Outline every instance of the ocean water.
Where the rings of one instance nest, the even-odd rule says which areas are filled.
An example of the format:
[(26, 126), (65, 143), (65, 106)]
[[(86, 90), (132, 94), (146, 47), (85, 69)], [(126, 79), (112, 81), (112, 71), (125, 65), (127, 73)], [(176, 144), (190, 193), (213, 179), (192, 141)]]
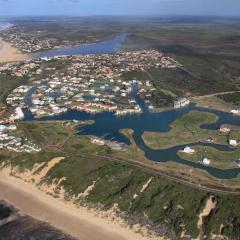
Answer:
[[(0, 19), (0, 31), (4, 30), (10, 27), (12, 24), (8, 23), (9, 22), (1, 21)], [(3, 45), (0, 41), (0, 51)]]
[(12, 24), (5, 21), (1, 21), (0, 19), (0, 31), (4, 30), (10, 27), (11, 25), (12, 27)]
[[(7, 206), (4, 202), (0, 202), (0, 240), (74, 240), (72, 237), (68, 236), (60, 231), (55, 229), (51, 227), (45, 223), (38, 221), (28, 216), (23, 216), (16, 210), (12, 207)], [(4, 220), (11, 219), (9, 218), (15, 216), (9, 222), (4, 224)]]

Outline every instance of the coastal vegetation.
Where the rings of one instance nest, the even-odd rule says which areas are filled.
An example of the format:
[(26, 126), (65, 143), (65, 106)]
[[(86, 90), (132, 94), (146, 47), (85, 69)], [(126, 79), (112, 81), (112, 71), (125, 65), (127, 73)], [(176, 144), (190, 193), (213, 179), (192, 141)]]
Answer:
[[(218, 194), (204, 191), (187, 186), (183, 184), (155, 174), (147, 172), (127, 164), (100, 159), (90, 156), (86, 157), (70, 155), (61, 153), (54, 153), (44, 152), (40, 154), (25, 154), (14, 159), (14, 157), (1, 159), (1, 163), (7, 163), (12, 165), (12, 174), (20, 177), (24, 179), (26, 169), (32, 172), (31, 177), (25, 180), (34, 181), (39, 171), (42, 171), (53, 158), (57, 156), (63, 156), (66, 158), (54, 166), (40, 179), (39, 187), (44, 184), (48, 184), (50, 189), (54, 188), (54, 191), (47, 190), (56, 198), (61, 198), (64, 188), (64, 199), (68, 201), (74, 201), (75, 205), (86, 206), (103, 211), (115, 209), (114, 214), (124, 219), (133, 229), (135, 224), (141, 224), (148, 226), (148, 230), (152, 233), (166, 236), (167, 237), (180, 239), (183, 233), (193, 238), (197, 237), (201, 233), (209, 237), (213, 234), (227, 235), (235, 238), (238, 233), (238, 224), (240, 224), (240, 217), (235, 209), (239, 208), (239, 197), (230, 195)], [(217, 205), (203, 221), (203, 225), (198, 228), (199, 215), (204, 207), (208, 198), (213, 195)], [(37, 168), (32, 164), (37, 164), (43, 167)], [(45, 165), (38, 164), (45, 163)]]
[(237, 106), (237, 108), (240, 104), (240, 92), (235, 93), (229, 94), (220, 95), (217, 97), (224, 101), (228, 103), (230, 103), (234, 106)]

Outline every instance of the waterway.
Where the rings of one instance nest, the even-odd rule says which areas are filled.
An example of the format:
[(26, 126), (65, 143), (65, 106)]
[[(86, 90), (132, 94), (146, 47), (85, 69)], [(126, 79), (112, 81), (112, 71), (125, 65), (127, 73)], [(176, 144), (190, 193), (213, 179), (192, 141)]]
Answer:
[[(133, 130), (133, 138), (139, 148), (143, 150), (147, 158), (153, 161), (160, 162), (165, 162), (172, 161), (189, 166), (193, 168), (203, 169), (216, 178), (225, 179), (235, 178), (240, 173), (240, 169), (238, 168), (224, 170), (215, 168), (198, 163), (185, 160), (178, 156), (178, 151), (187, 145), (181, 145), (166, 149), (153, 150), (145, 144), (142, 138), (143, 131), (158, 132), (166, 132), (170, 131), (170, 125), (184, 114), (194, 110), (205, 112), (210, 112), (216, 114), (219, 118), (216, 123), (202, 125), (201, 128), (216, 130), (222, 124), (231, 124), (240, 126), (240, 118), (224, 112), (205, 108), (199, 108), (192, 104), (185, 108), (177, 110), (170, 110), (158, 113), (149, 112), (143, 101), (136, 95), (136, 88), (133, 94), (138, 104), (142, 107), (143, 113), (138, 115), (116, 116), (112, 113), (102, 113), (93, 115), (83, 112), (71, 110), (61, 115), (45, 117), (41, 118), (42, 121), (51, 120), (94, 120), (95, 124), (84, 126), (79, 129), (79, 134), (88, 135), (93, 135), (105, 138), (105, 139), (118, 141), (126, 144), (130, 144), (129, 139), (119, 132), (122, 129), (128, 128)], [(118, 36), (112, 40), (91, 44), (86, 44), (77, 46), (70, 48), (66, 48), (56, 49), (39, 53), (34, 55), (33, 58), (54, 57), (54, 56), (88, 54), (114, 54), (121, 48), (127, 48), (122, 44), (129, 35), (130, 34), (126, 33)], [(198, 143), (194, 143), (189, 146), (202, 145), (208, 145), (222, 151), (233, 151), (233, 148), (223, 145)], [(31, 96), (35, 91), (37, 87), (33, 87), (29, 92), (25, 98), (26, 103), (31, 107)], [(34, 116), (25, 108), (25, 120), (34, 120)]]
[[(196, 105), (192, 104), (184, 108), (176, 110), (174, 109), (156, 113), (154, 112), (150, 112), (145, 104), (136, 93), (136, 87), (132, 93), (135, 99), (142, 109), (142, 113), (138, 115), (115, 116), (113, 113), (106, 112), (97, 114), (90, 114), (73, 110), (71, 110), (59, 116), (50, 116), (41, 118), (40, 121), (69, 120), (94, 120), (94, 124), (81, 127), (78, 130), (79, 134), (84, 135), (94, 135), (100, 137), (102, 137), (107, 140), (115, 140), (129, 145), (130, 141), (127, 137), (120, 133), (120, 130), (128, 128), (133, 130), (133, 138), (137, 146), (144, 151), (146, 157), (152, 161), (161, 162), (175, 161), (176, 162), (194, 168), (203, 169), (213, 176), (220, 179), (231, 179), (236, 177), (240, 173), (240, 169), (238, 168), (224, 170), (215, 168), (210, 166), (206, 166), (200, 163), (185, 160), (178, 156), (178, 151), (187, 145), (181, 145), (165, 149), (154, 150), (145, 144), (142, 138), (143, 131), (158, 132), (167, 132), (171, 130), (170, 125), (176, 120), (188, 112), (195, 110), (195, 111), (208, 112), (212, 113), (218, 116), (218, 121), (214, 123), (201, 125), (201, 128), (215, 130), (222, 124), (231, 124), (240, 126), (240, 117), (232, 115), (228, 113), (216, 110), (197, 107)], [(233, 151), (234, 149), (226, 145), (201, 143), (197, 142), (189, 145), (190, 146), (200, 145), (205, 146), (210, 146), (222, 151)], [(25, 120), (34, 120), (34, 116), (29, 111), (25, 110)]]
[(51, 57), (58, 56), (73, 55), (77, 55), (98, 54), (113, 54), (117, 52), (121, 47), (125, 48), (128, 46), (123, 46), (123, 43), (130, 34), (129, 33), (126, 33), (118, 35), (115, 39), (106, 41), (90, 44), (83, 44), (76, 46), (68, 48), (64, 48), (56, 49), (51, 50), (38, 53), (33, 55), (33, 58), (38, 58)]

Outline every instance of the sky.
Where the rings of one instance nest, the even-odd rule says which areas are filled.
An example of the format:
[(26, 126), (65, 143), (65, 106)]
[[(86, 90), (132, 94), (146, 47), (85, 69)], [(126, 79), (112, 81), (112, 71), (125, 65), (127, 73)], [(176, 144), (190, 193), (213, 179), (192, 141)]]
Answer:
[(220, 16), (240, 16), (240, 0), (0, 0), (0, 16), (32, 16), (69, 15), (84, 16), (107, 15), (174, 15), (197, 15)]

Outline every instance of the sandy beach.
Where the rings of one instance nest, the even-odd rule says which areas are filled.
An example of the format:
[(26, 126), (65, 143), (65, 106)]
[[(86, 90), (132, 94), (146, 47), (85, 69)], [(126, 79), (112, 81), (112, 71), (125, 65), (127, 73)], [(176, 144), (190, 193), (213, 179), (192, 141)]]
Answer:
[(109, 221), (95, 216), (86, 209), (84, 208), (78, 208), (58, 200), (46, 194), (33, 185), (22, 180), (11, 176), (3, 171), (4, 172), (0, 172), (0, 199), (5, 201), (16, 207), (18, 209), (23, 213), (33, 217), (38, 220), (46, 222), (68, 234), (78, 239), (85, 240), (137, 240), (141, 240), (148, 239), (132, 231)]
[(6, 62), (10, 62), (21, 61), (26, 60), (28, 58), (27, 55), (21, 54), (22, 53), (17, 53), (17, 49), (15, 48), (9, 43), (5, 41), (0, 38), (0, 63)]

